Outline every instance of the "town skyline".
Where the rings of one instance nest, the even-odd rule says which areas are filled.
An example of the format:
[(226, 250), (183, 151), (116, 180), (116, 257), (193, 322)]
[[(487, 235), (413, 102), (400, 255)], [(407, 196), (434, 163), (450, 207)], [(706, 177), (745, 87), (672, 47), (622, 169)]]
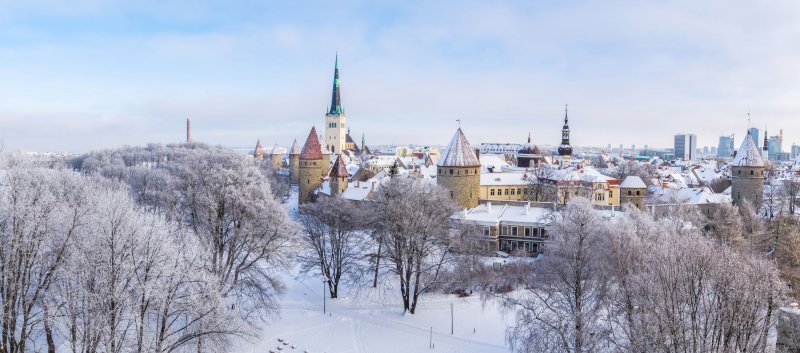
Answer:
[(736, 134), (738, 144), (749, 126), (784, 134), (784, 150), (800, 139), (799, 105), (793, 99), (800, 91), (800, 73), (792, 65), (800, 55), (791, 45), (800, 34), (793, 22), (800, 9), (789, 1), (765, 5), (679, 2), (655, 5), (592, 2), (551, 5), (459, 3), (451, 6), (401, 3), (376, 5), (347, 2), (338, 5), (204, 4), (186, 12), (180, 3), (168, 6), (145, 2), (121, 7), (87, 0), (70, 7), (45, 1), (28, 4), (5, 4), (0, 20), (3, 82), (0, 91), (6, 98), (0, 109), (0, 138), (6, 149), (79, 152), (122, 145), (182, 142), (184, 119), (192, 118), (195, 140), (232, 147), (247, 147), (259, 140), (289, 146), (294, 138), (301, 139), (311, 126), (321, 127), (329, 100), (335, 53), (340, 57), (343, 104), (355, 137), (365, 133), (369, 145), (413, 144), (445, 146), (458, 120), (473, 143), (524, 142), (530, 130), (535, 144), (558, 146), (564, 105), (569, 103), (573, 145), (580, 147), (628, 146), (669, 148), (676, 133), (696, 133), (699, 146), (716, 146), (719, 136)]

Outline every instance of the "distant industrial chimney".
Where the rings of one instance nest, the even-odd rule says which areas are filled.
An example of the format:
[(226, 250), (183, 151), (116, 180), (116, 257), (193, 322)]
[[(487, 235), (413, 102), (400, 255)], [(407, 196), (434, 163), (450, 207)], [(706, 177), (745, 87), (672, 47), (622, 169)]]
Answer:
[(190, 119), (187, 118), (186, 125), (186, 143), (189, 144), (191, 143), (191, 123)]

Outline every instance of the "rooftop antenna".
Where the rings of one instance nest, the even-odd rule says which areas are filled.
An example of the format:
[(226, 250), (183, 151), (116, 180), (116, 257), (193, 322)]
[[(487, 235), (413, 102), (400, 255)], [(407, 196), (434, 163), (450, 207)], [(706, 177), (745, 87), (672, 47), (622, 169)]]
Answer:
[(750, 129), (751, 125), (751, 117), (750, 110), (748, 110), (747, 115), (747, 123), (748, 121), (747, 126), (748, 130)]
[(461, 126), (461, 119), (456, 119), (456, 120), (458, 124), (459, 130)]

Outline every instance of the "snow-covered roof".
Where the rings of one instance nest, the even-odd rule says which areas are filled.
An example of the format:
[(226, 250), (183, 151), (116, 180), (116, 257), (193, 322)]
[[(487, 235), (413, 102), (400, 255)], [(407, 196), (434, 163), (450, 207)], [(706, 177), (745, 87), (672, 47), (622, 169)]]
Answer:
[(529, 184), (529, 180), (524, 172), (505, 172), (501, 173), (484, 173), (480, 174), (480, 185), (525, 185)]
[(764, 167), (764, 162), (756, 144), (753, 140), (752, 136), (748, 130), (747, 134), (733, 161), (731, 162), (731, 166), (744, 167)]
[(626, 177), (623, 181), (620, 186), (622, 188), (646, 188), (647, 186), (639, 176), (638, 176), (631, 175)]
[(465, 221), (486, 226), (491, 225), (495, 225), (501, 222), (508, 222), (520, 224), (534, 224), (543, 225), (549, 222), (550, 208), (531, 207), (521, 203), (518, 205), (494, 205), (488, 203), (479, 205), (476, 207), (462, 212), (458, 212), (452, 217)]
[(480, 163), (472, 148), (460, 128), (459, 127), (442, 155), (437, 166), (456, 167), (479, 167)]
[(298, 144), (296, 139), (295, 139), (290, 149), (290, 154), (300, 154), (301, 152), (300, 146)]

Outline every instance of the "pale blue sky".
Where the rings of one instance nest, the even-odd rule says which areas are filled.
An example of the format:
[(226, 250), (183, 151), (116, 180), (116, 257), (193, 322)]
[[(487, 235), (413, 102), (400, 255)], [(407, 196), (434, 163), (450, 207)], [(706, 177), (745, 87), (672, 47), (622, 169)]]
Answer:
[(700, 145), (716, 145), (719, 134), (744, 134), (748, 109), (759, 129), (768, 123), (771, 135), (784, 128), (785, 149), (800, 138), (800, 3), (793, 1), (619, 1), (392, 1), (278, 2), (256, 1), (0, 1), (0, 138), (7, 149), (74, 151), (151, 142), (178, 142), (183, 139), (185, 118), (192, 117), (195, 140), (230, 146), (251, 146), (260, 138), (263, 144), (290, 144), (293, 138), (304, 138), (313, 123), (320, 127), (329, 98), (334, 52), (339, 51), (343, 101), (354, 136), (365, 132), (369, 144), (409, 143), (446, 144), (460, 119), (471, 142), (522, 142), (530, 129), (536, 142), (557, 145), (564, 104), (569, 102), (573, 142), (578, 145), (671, 146), (674, 133), (696, 132)]

